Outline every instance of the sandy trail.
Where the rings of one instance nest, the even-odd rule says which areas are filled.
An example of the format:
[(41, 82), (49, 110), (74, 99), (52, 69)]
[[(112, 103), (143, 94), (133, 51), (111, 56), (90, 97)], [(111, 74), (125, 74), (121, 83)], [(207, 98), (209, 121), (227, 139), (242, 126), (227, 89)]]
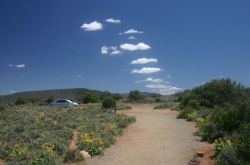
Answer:
[(132, 110), (124, 112), (128, 115), (135, 116), (137, 120), (136, 123), (132, 124), (124, 133), (124, 135), (118, 138), (116, 144), (112, 146), (105, 151), (104, 156), (99, 157), (95, 157), (84, 161), (82, 164), (87, 165), (185, 165), (189, 162), (193, 155), (197, 146), (197, 138), (192, 135), (194, 129), (191, 122), (187, 122), (184, 120), (177, 120), (176, 118), (177, 112), (173, 111), (165, 110), (153, 110), (153, 105), (149, 104), (138, 104), (133, 106)]

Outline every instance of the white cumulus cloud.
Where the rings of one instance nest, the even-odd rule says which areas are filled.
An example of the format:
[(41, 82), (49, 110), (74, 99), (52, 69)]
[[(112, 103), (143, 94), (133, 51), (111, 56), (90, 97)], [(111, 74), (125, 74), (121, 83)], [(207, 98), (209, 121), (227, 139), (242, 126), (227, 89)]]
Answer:
[(21, 68), (25, 68), (27, 66), (24, 64), (19, 64), (13, 65), (15, 64), (10, 64), (7, 66), (12, 67)]
[(154, 67), (144, 67), (140, 69), (135, 69), (130, 72), (133, 74), (135, 73), (140, 74), (150, 74), (155, 73), (161, 71), (162, 71), (162, 69)]
[(110, 18), (106, 19), (106, 22), (110, 23), (117, 24), (121, 23), (121, 20), (117, 19)]
[(113, 55), (117, 55), (122, 53), (122, 51), (120, 51), (116, 46), (112, 46), (110, 47), (111, 51), (110, 54)]
[(162, 95), (169, 95), (174, 94), (183, 90), (183, 89), (173, 86), (161, 83), (153, 83), (145, 85), (145, 87), (153, 90), (153, 91), (158, 93)]
[(147, 50), (151, 49), (150, 45), (144, 44), (146, 43), (141, 43), (135, 44), (123, 43), (125, 44), (121, 44), (120, 47), (122, 50), (129, 51), (135, 51), (139, 50), (144, 51), (142, 50)]
[(145, 32), (141, 31), (131, 28), (133, 29), (129, 29), (126, 31), (122, 33), (124, 34), (141, 34)]
[(158, 59), (154, 58), (141, 58), (131, 61), (131, 64), (142, 64), (153, 63), (157, 63), (158, 61)]
[(101, 53), (104, 54), (108, 54), (108, 47), (106, 46), (102, 46), (101, 49)]
[(95, 22), (88, 23), (84, 23), (81, 27), (81, 29), (84, 29), (86, 31), (93, 31), (102, 30), (102, 24), (97, 21), (93, 21)]
[(184, 89), (173, 86), (167, 86), (164, 88), (156, 89), (155, 92), (160, 93), (162, 95), (171, 95), (177, 93), (181, 91), (184, 91), (182, 90)]
[(155, 83), (153, 84), (148, 84), (147, 83), (146, 88), (150, 88), (157, 89), (167, 88), (167, 85), (159, 83)]
[(102, 46), (101, 49), (101, 53), (104, 54), (109, 54), (115, 56), (113, 55), (118, 55), (122, 53), (121, 49), (120, 51), (118, 47), (114, 46), (109, 47), (107, 46)]
[(132, 29), (129, 29), (123, 32), (119, 32), (118, 35), (122, 35), (131, 34), (141, 34), (145, 32), (141, 31), (131, 28)]
[(143, 80), (140, 80), (134, 82), (136, 83), (164, 83), (164, 80), (162, 79), (158, 79), (150, 78), (150, 77)]
[(148, 78), (143, 81), (147, 82), (158, 83), (163, 83), (164, 82), (163, 79), (156, 79), (152, 78)]

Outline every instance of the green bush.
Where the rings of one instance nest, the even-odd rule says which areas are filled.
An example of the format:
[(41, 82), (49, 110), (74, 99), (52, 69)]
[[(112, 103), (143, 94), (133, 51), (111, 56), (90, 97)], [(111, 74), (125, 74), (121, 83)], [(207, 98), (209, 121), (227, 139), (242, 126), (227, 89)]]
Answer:
[(164, 103), (156, 106), (155, 105), (154, 109), (168, 109), (175, 110), (179, 110), (179, 103), (174, 101), (168, 101)]
[(27, 101), (26, 100), (22, 98), (18, 98), (15, 102), (15, 105), (22, 105), (27, 104)]
[(216, 164), (221, 165), (238, 165), (240, 164), (239, 157), (238, 159), (237, 154), (235, 148), (233, 146), (231, 141), (227, 139), (220, 139), (219, 137), (219, 139), (215, 141), (215, 153), (214, 155), (216, 159)]
[(82, 102), (85, 103), (97, 103), (99, 99), (98, 96), (93, 93), (90, 93), (89, 92), (85, 93), (82, 97)]
[(195, 121), (197, 117), (197, 114), (194, 110), (194, 112), (187, 114), (187, 121)]
[(201, 106), (210, 108), (214, 108), (219, 106), (222, 107), (229, 104), (240, 105), (245, 104), (248, 100), (243, 86), (239, 84), (237, 84), (229, 79), (216, 79), (201, 86), (197, 87), (190, 91), (186, 91), (181, 94), (180, 95), (178, 100), (181, 102), (181, 108), (183, 109), (189, 106), (196, 109), (197, 107)]
[(232, 132), (237, 130), (241, 122), (243, 121), (244, 113), (242, 110), (237, 107), (232, 106), (229, 106), (225, 107), (217, 108), (213, 114), (211, 120), (212, 121), (217, 124), (217, 128), (222, 131), (226, 134), (231, 134)]
[(240, 158), (246, 161), (250, 164), (250, 156), (249, 158), (250, 152), (250, 123), (246, 123), (248, 124), (242, 124), (239, 129), (239, 135), (236, 137), (234, 145), (238, 154)]
[(155, 98), (155, 102), (159, 103), (160, 101), (161, 103), (161, 99), (159, 98)]
[(136, 121), (135, 117), (125, 117), (127, 116), (123, 114), (119, 114), (117, 115), (118, 117), (116, 120), (116, 122), (119, 128), (125, 128), (130, 124)]
[(79, 149), (84, 150), (86, 150), (91, 156), (98, 155), (102, 154), (104, 150), (104, 143), (102, 139), (99, 134), (95, 134), (83, 133), (85, 134), (81, 134), (78, 139), (78, 143)]
[(120, 94), (116, 93), (114, 94), (112, 94), (113, 99), (118, 100), (124, 99), (123, 98)]
[(28, 97), (27, 102), (32, 104), (39, 103), (41, 101), (37, 98), (29, 98)]
[(48, 97), (45, 101), (45, 103), (50, 104), (54, 101), (54, 96), (52, 96)]
[(84, 159), (80, 153), (80, 151), (76, 149), (70, 150), (70, 149), (66, 151), (64, 158), (64, 163), (75, 162), (81, 161), (84, 160)]
[(133, 101), (137, 101), (145, 99), (144, 98), (143, 94), (139, 91), (137, 90), (133, 90), (135, 91), (130, 91), (128, 96), (127, 99)]
[(129, 105), (122, 103), (118, 103), (116, 107), (117, 107), (117, 110), (128, 110), (133, 108)]
[(221, 165), (240, 165), (240, 162), (237, 156), (235, 149), (234, 150), (233, 146), (229, 145), (227, 145), (223, 147), (220, 153), (216, 159), (216, 164)]
[(183, 110), (178, 114), (177, 118), (180, 119), (186, 119), (189, 117), (187, 116), (191, 114), (195, 112), (194, 111), (192, 108), (188, 108), (184, 110)]
[[(216, 145), (215, 153), (217, 160), (217, 164), (250, 164), (249, 156), (250, 154), (250, 134), (249, 136), (250, 128), (250, 107), (249, 88), (247, 89), (241, 85), (229, 79), (216, 79), (193, 89), (179, 94), (180, 107), (182, 110), (178, 117), (181, 118), (186, 118), (189, 120), (195, 119), (198, 127), (197, 135), (202, 136), (202, 140), (205, 140), (211, 143), (216, 141)], [(225, 139), (225, 138), (231, 139), (230, 146)], [(221, 138), (224, 140), (217, 140)]]
[(217, 139), (223, 137), (223, 132), (219, 130), (217, 124), (213, 122), (207, 122), (204, 127), (204, 130), (202, 134), (202, 140), (203, 140), (207, 141), (211, 143), (215, 141)]
[(203, 136), (204, 131), (206, 123), (205, 119), (201, 117), (199, 117), (195, 119), (196, 126), (198, 127), (197, 131), (194, 133), (199, 136)]
[(108, 97), (104, 99), (102, 103), (102, 108), (116, 108), (116, 100), (111, 97)]

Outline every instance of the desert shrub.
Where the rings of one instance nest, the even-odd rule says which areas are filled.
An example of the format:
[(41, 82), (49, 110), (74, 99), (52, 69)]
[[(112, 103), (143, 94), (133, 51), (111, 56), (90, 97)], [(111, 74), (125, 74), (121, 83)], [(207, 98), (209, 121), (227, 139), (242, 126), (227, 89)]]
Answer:
[(217, 139), (223, 137), (223, 132), (221, 132), (218, 128), (217, 124), (213, 122), (207, 122), (204, 127), (204, 130), (202, 134), (202, 140), (203, 140), (207, 141), (211, 143), (215, 141)]
[[(106, 146), (107, 147), (114, 143), (114, 136), (122, 134), (124, 128), (135, 120), (133, 117), (129, 117), (125, 115), (117, 115), (111, 112), (100, 111), (99, 109), (94, 109), (78, 110), (70, 108), (43, 106), (33, 106), (28, 108), (24, 107), (8, 107), (8, 110), (1, 112), (0, 119), (0, 158), (4, 160), (9, 164), (44, 164), (48, 165), (56, 164), (57, 159), (62, 156), (64, 158), (67, 151), (69, 141), (72, 137), (74, 130), (78, 131), (80, 135), (87, 133), (91, 136), (91, 144), (88, 140), (84, 143), (80, 143), (78, 150), (87, 148), (92, 154), (101, 154)], [(78, 151), (73, 159), (78, 160)], [(99, 143), (101, 138), (102, 143)], [(68, 161), (71, 161), (68, 157)]]
[(223, 138), (220, 138), (216, 139), (214, 144), (215, 148), (214, 156), (217, 158), (221, 152), (224, 147), (230, 145), (231, 145), (231, 141)]
[(240, 165), (240, 162), (237, 156), (235, 149), (234, 150), (233, 146), (229, 145), (226, 145), (221, 151), (219, 155), (216, 159), (216, 161), (217, 159), (216, 164), (221, 165)]
[(250, 152), (250, 124), (248, 123), (246, 124), (242, 124), (239, 129), (239, 134), (235, 139), (234, 145), (236, 149), (238, 156), (243, 160), (248, 161), (246, 162), (250, 163), (250, 156), (249, 158)]
[(91, 156), (98, 155), (102, 154), (104, 150), (104, 143), (102, 139), (99, 134), (94, 134), (84, 133), (79, 136), (78, 144), (79, 149), (88, 151), (88, 152)]
[(194, 111), (192, 108), (188, 108), (184, 110), (179, 113), (177, 117), (179, 119), (186, 119), (189, 117), (187, 116), (191, 114), (195, 112)]
[(210, 108), (221, 107), (222, 107), (229, 104), (240, 105), (244, 104), (246, 103), (248, 99), (247, 99), (244, 87), (237, 83), (232, 81), (229, 79), (219, 79), (221, 80), (216, 79), (201, 86), (197, 87), (190, 91), (186, 91), (181, 94), (180, 93), (179, 99), (181, 108), (183, 109), (189, 106), (196, 109), (200, 107), (201, 106)]
[(75, 162), (80, 161), (84, 159), (80, 153), (80, 151), (76, 149), (70, 150), (70, 149), (66, 151), (64, 159), (64, 163), (73, 162)]
[(22, 105), (27, 104), (27, 101), (26, 100), (22, 98), (18, 98), (15, 102), (15, 105)]
[(55, 159), (57, 155), (57, 153), (55, 151), (55, 146), (52, 144), (46, 143), (42, 145), (42, 156), (48, 160), (55, 160)]
[[(113, 136), (114, 136), (112, 133), (103, 131), (100, 131), (100, 135), (104, 143), (104, 147), (106, 148), (111, 146), (110, 145), (114, 144), (115, 142), (115, 140)], [(115, 130), (120, 133), (117, 134), (120, 134), (122, 132), (121, 129), (117, 129)]]
[(40, 102), (41, 101), (37, 98), (29, 98), (28, 97), (27, 102), (33, 104)]
[(112, 93), (108, 91), (105, 91), (101, 93), (99, 98), (101, 99), (99, 100), (102, 100), (107, 97), (112, 97)]
[(161, 102), (161, 99), (159, 98), (155, 98), (155, 102), (158, 102), (156, 103)]
[(217, 108), (212, 116), (211, 120), (215, 123), (217, 124), (217, 128), (222, 131), (226, 133), (224, 134), (230, 134), (234, 131), (237, 130), (240, 124), (243, 120), (244, 114), (240, 108), (232, 106), (227, 106), (229, 107), (225, 107)]
[(135, 91), (130, 91), (128, 96), (127, 99), (133, 101), (137, 101), (145, 99), (144, 98), (143, 94), (139, 91), (137, 90), (133, 90)]
[(135, 117), (127, 117), (127, 116), (123, 114), (119, 114), (117, 115), (118, 117), (116, 120), (116, 122), (119, 128), (125, 128), (130, 124), (136, 121)]
[(99, 99), (98, 96), (93, 93), (88, 92), (86, 93), (82, 96), (82, 102), (85, 103), (97, 103)]
[(237, 155), (236, 151), (232, 144), (230, 140), (224, 139), (220, 139), (219, 137), (219, 139), (215, 141), (215, 157), (217, 161), (216, 164), (221, 165), (239, 165), (240, 163), (238, 158)]
[(119, 93), (114, 93), (113, 95), (112, 93), (112, 98), (116, 100), (119, 100), (123, 99), (122, 95), (118, 94)]
[(122, 103), (118, 103), (117, 106), (117, 110), (128, 110), (133, 108), (129, 105)]
[(118, 93), (111, 93), (107, 91), (105, 91), (100, 95), (100, 99), (102, 100), (106, 98), (107, 97), (111, 97), (117, 101), (123, 99), (123, 96)]
[(54, 148), (54, 149), (58, 154), (59, 155), (61, 156), (65, 151), (67, 147), (65, 144), (56, 142), (53, 142)]
[(179, 103), (171, 100), (169, 101), (168, 101), (162, 104), (155, 106), (154, 109), (166, 109), (179, 110)]
[(102, 108), (115, 108), (116, 106), (116, 100), (111, 97), (108, 97), (104, 99), (102, 103)]
[[(247, 89), (241, 85), (229, 79), (218, 79), (209, 82), (201, 86), (197, 87), (193, 89), (179, 94), (180, 107), (182, 111), (179, 116), (182, 118), (193, 118), (192, 114), (195, 112), (196, 114), (196, 123), (198, 127), (197, 135), (202, 136), (202, 140), (205, 140), (212, 143), (212, 142), (216, 141), (216, 147), (215, 151), (217, 159), (217, 164), (249, 164), (249, 160), (250, 150), (249, 152), (250, 145), (249, 143), (250, 139), (249, 135), (250, 129), (247, 129), (250, 122), (250, 107), (249, 88)], [(231, 139), (230, 146), (225, 139)], [(199, 118), (203, 118), (205, 120), (198, 121)], [(220, 138), (225, 140), (217, 140)]]
[(190, 113), (187, 114), (187, 121), (195, 121), (197, 116), (197, 114), (194, 110), (194, 112)]
[(25, 160), (28, 156), (28, 146), (23, 143), (19, 143), (15, 145), (14, 146), (11, 151), (10, 155), (10, 159), (13, 160), (17, 161), (21, 160)]
[(11, 149), (8, 145), (3, 143), (3, 142), (0, 141), (0, 158), (3, 159), (9, 159), (10, 155), (9, 154)]
[(54, 101), (54, 96), (52, 96), (48, 97), (45, 101), (45, 103), (50, 104)]
[(204, 131), (206, 123), (205, 119), (201, 117), (199, 117), (195, 119), (195, 122), (198, 129), (196, 129), (198, 130), (194, 133), (199, 136), (203, 136)]

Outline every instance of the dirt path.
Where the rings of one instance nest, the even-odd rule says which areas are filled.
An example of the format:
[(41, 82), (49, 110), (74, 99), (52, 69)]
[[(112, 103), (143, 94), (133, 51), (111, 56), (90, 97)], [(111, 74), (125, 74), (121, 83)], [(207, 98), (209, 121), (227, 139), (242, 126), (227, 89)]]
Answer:
[(157, 110), (153, 110), (153, 105), (145, 104), (138, 105), (133, 105), (133, 109), (124, 113), (137, 117), (137, 122), (131, 125), (124, 134), (124, 135), (118, 138), (116, 144), (109, 148), (105, 151), (104, 156), (100, 157), (95, 157), (84, 161), (83, 165), (185, 165), (189, 162), (193, 155), (197, 144), (196, 137), (192, 136), (194, 129), (191, 123), (184, 120), (177, 120), (175, 111), (162, 110), (162, 111)]
[(69, 145), (69, 149), (72, 149), (70, 150), (75, 149), (77, 148), (77, 147), (76, 143), (77, 145), (77, 138), (78, 132), (74, 131), (73, 134), (71, 141)]

